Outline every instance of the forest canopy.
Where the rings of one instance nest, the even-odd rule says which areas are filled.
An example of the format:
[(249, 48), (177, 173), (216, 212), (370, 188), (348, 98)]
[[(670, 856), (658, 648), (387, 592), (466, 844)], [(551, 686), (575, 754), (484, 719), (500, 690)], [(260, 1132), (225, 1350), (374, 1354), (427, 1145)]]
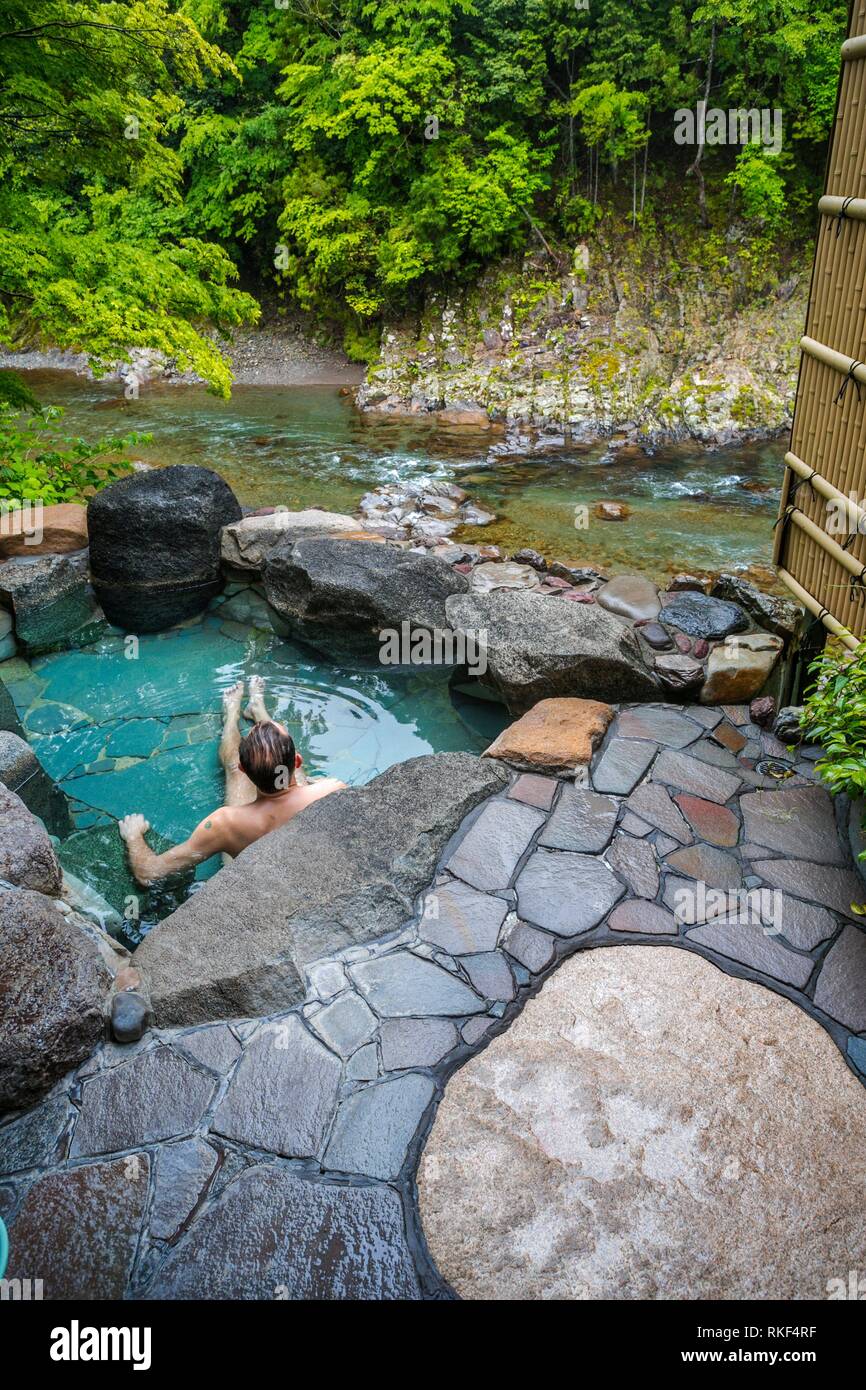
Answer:
[[(225, 331), (255, 320), (259, 297), (289, 301), (341, 327), (357, 356), (367, 352), (382, 319), (418, 302), (432, 285), (471, 280), (493, 259), (535, 245), (568, 247), (611, 212), (620, 218), (622, 235), (635, 234), (668, 203), (693, 217), (696, 231), (740, 220), (764, 239), (810, 225), (833, 114), (846, 11), (836, 0), (682, 0), (241, 0), (113, 0), (4, 0), (0, 49), (0, 335), (6, 342), (28, 336), (86, 351), (104, 367), (133, 345), (158, 348), (225, 394), (231, 377), (207, 327)], [(708, 107), (780, 111), (785, 136), (777, 152), (759, 144), (676, 144), (675, 112)]]

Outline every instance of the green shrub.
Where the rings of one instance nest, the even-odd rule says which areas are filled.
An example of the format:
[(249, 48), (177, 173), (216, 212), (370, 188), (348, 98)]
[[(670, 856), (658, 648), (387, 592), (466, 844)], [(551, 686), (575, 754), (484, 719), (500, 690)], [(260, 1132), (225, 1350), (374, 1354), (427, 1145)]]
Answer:
[[(823, 755), (815, 767), (833, 795), (843, 793), (855, 800), (866, 794), (866, 640), (853, 652), (833, 647), (824, 652), (809, 668), (816, 681), (808, 691), (801, 722), (809, 738), (823, 746)], [(859, 857), (866, 858), (866, 850)]]
[(40, 501), (46, 505), (69, 502), (84, 502), (102, 487), (129, 472), (132, 466), (128, 460), (118, 456), (134, 444), (151, 442), (148, 434), (130, 433), (120, 436), (107, 436), (92, 442), (62, 432), (57, 426), (64, 413), (60, 407), (41, 407), (21, 380), (11, 374), (0, 374), (0, 506), (7, 511), (26, 501)]

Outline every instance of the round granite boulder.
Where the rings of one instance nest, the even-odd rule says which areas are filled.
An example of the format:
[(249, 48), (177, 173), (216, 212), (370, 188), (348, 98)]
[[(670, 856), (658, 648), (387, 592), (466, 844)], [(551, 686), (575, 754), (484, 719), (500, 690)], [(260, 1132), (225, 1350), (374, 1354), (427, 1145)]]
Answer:
[(217, 473), (204, 467), (179, 465), (136, 473), (103, 489), (88, 504), (91, 580), (106, 616), (116, 626), (135, 633), (164, 630), (204, 610), (221, 586), (220, 549), (222, 527), (240, 520), (242, 511), (230, 487)]
[(825, 1031), (795, 1004), (749, 981), (729, 976), (697, 955), (676, 947), (630, 945), (579, 953), (559, 969), (511, 1026), (449, 1081), (424, 1152), (419, 1175), (421, 1217), (431, 1252), (442, 1274), (463, 1298), (491, 1300), (568, 1299), (825, 1299), (835, 1280), (866, 1264), (866, 1093)]

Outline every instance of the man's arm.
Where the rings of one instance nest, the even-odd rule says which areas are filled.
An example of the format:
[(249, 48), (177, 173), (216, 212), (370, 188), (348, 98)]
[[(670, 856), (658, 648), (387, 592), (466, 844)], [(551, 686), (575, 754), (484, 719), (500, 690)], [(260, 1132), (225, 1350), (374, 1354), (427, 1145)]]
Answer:
[(185, 842), (157, 856), (147, 845), (144, 835), (151, 827), (143, 815), (133, 814), (125, 817), (119, 822), (118, 831), (126, 844), (133, 875), (141, 886), (148, 887), (156, 881), (203, 862), (224, 848), (219, 810), (201, 823)]

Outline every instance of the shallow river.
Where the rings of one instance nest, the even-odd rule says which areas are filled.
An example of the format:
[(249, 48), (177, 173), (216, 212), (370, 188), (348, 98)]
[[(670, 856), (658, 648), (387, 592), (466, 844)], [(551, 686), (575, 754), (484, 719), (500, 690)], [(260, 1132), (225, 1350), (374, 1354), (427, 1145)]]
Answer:
[[(421, 420), (417, 424), (361, 417), (335, 387), (236, 387), (229, 403), (210, 396), (202, 386), (160, 386), (146, 388), (138, 401), (126, 402), (117, 384), (94, 383), (68, 373), (36, 372), (27, 375), (42, 400), (66, 407), (65, 425), (87, 438), (135, 430), (153, 433), (153, 444), (135, 447), (133, 455), (150, 462), (203, 464), (215, 468), (229, 481), (243, 505), (318, 506), (352, 512), (365, 491), (379, 484), (423, 475), (458, 480), (477, 501), (497, 514), (496, 524), (464, 534), (512, 548), (530, 544), (552, 558), (621, 570), (634, 569), (659, 579), (680, 569), (760, 565), (769, 563), (784, 444), (739, 446), (711, 453), (693, 448), (666, 448), (647, 458), (621, 462), (603, 445), (536, 459), (492, 457), (483, 435), (450, 438)], [(627, 521), (591, 521), (588, 529), (575, 530), (575, 507), (590, 508), (601, 499), (622, 500), (632, 509)]]

